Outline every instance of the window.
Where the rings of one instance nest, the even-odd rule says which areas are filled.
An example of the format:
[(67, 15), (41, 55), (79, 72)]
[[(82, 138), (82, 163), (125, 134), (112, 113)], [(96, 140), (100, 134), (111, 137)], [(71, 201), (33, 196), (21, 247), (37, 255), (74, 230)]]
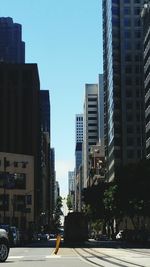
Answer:
[(26, 174), (22, 173), (15, 173), (14, 176), (14, 188), (17, 189), (26, 189)]
[(124, 21), (124, 25), (128, 27), (130, 27), (131, 23), (131, 22), (130, 18), (125, 18)]
[(134, 155), (134, 151), (132, 150), (127, 150), (127, 157), (129, 158), (133, 158)]
[(136, 27), (140, 27), (141, 25), (141, 21), (138, 17), (138, 19), (135, 19), (134, 22), (134, 26)]
[(8, 211), (9, 209), (9, 195), (7, 194), (3, 195), (5, 194), (1, 194), (0, 197), (0, 209), (1, 211), (4, 210), (4, 202), (5, 204), (5, 211)]
[(88, 114), (97, 114), (97, 111), (88, 111)]
[(137, 7), (134, 9), (134, 14), (139, 16), (141, 11), (141, 8)]
[(15, 198), (15, 203), (14, 207), (16, 211), (24, 211), (25, 209), (25, 195), (16, 195)]
[(139, 31), (135, 31), (134, 36), (135, 34), (135, 38), (141, 38), (141, 32)]
[(124, 9), (124, 13), (125, 15), (129, 15), (130, 13), (130, 8), (129, 7), (125, 7)]
[(26, 195), (26, 203), (27, 205), (31, 205), (32, 203), (32, 195)]
[(14, 162), (14, 167), (18, 167), (18, 162)]
[(131, 32), (126, 30), (124, 33), (125, 38), (130, 38), (131, 36)]
[(119, 16), (119, 8), (118, 7), (114, 7), (113, 5), (112, 10), (112, 14), (118, 16)]

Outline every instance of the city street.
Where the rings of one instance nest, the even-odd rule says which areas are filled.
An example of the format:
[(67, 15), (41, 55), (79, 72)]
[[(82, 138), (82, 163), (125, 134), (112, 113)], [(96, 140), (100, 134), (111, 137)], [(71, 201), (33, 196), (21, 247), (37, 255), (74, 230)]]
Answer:
[(84, 247), (65, 247), (62, 243), (56, 256), (54, 253), (55, 249), (55, 240), (45, 243), (41, 243), (33, 244), (29, 246), (25, 247), (15, 247), (10, 249), (9, 257), (5, 263), (1, 263), (1, 267), (5, 265), (16, 267), (14, 266), (24, 267), (31, 266), (42, 267), (40, 266), (46, 267), (50, 266), (55, 267), (81, 267), (92, 266), (109, 267), (114, 266), (127, 267), (125, 266), (134, 267), (145, 267), (150, 266), (150, 248), (122, 248), (115, 242), (105, 241), (107, 242), (99, 242), (95, 245), (87, 243)]

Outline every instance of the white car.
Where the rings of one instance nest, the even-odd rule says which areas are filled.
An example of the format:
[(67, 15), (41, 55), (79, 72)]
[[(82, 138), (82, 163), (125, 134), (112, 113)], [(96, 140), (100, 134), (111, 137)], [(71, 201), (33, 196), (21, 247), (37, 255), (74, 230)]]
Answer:
[(10, 250), (8, 235), (6, 231), (7, 230), (1, 229), (0, 230), (0, 262), (5, 262), (9, 254), (9, 248)]
[(117, 241), (118, 240), (122, 240), (123, 238), (123, 232), (125, 231), (121, 230), (120, 230), (116, 236)]

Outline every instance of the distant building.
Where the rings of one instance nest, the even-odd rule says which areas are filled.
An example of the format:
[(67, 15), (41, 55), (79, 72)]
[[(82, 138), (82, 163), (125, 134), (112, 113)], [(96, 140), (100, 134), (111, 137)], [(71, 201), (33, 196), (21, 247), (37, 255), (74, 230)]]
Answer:
[(75, 123), (75, 131), (76, 139), (75, 137), (76, 143), (76, 144), (78, 143), (82, 143), (83, 141), (83, 114), (76, 114)]
[(83, 126), (84, 130), (83, 137), (83, 171), (84, 187), (87, 187), (87, 181), (89, 174), (89, 154), (91, 146), (95, 145), (98, 143), (99, 139), (99, 133), (98, 135), (99, 129), (98, 109), (98, 102), (99, 104), (98, 97), (98, 84), (86, 84), (85, 87), (85, 91), (84, 110), (84, 115), (83, 113), (84, 118), (84, 122)]
[(55, 183), (55, 206), (57, 201), (57, 200), (60, 195), (60, 188), (59, 183), (57, 180)]
[(1, 17), (0, 20), (0, 62), (11, 63), (25, 63), (25, 44), (22, 40), (22, 27), (20, 24), (16, 23), (14, 23), (12, 18), (8, 17)]
[(76, 135), (75, 142), (75, 166), (76, 174), (80, 165), (81, 163), (82, 165), (82, 150), (83, 134), (83, 114), (76, 114), (75, 123), (75, 137)]
[(68, 174), (68, 192), (70, 196), (72, 193), (73, 191), (74, 193), (75, 187), (74, 181), (75, 177), (75, 172), (73, 171), (69, 171)]
[(69, 171), (68, 174), (68, 194), (70, 197), (72, 203), (73, 211), (75, 208), (75, 171)]

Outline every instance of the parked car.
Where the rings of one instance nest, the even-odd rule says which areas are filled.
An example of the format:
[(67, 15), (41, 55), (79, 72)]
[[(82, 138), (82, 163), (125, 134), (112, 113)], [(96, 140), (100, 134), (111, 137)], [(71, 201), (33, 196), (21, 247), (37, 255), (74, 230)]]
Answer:
[(16, 246), (20, 245), (20, 238), (19, 229), (18, 231), (17, 227), (13, 226), (10, 226), (11, 232), (12, 230), (13, 238), (13, 245)]
[(116, 236), (117, 241), (118, 240), (122, 240), (132, 242), (147, 242), (148, 240), (149, 233), (145, 230), (139, 230), (127, 229), (123, 229), (125, 230), (120, 230)]
[(7, 230), (1, 229), (0, 230), (0, 262), (5, 262), (8, 257), (10, 248), (9, 243), (8, 235), (6, 231)]
[(101, 234), (97, 234), (95, 238), (95, 240), (100, 241), (108, 241), (109, 239), (107, 235)]
[(0, 227), (0, 229), (2, 229), (6, 230), (8, 237), (10, 246), (13, 246), (14, 244), (14, 240), (12, 231), (9, 224), (1, 224)]
[(124, 236), (123, 232), (124, 234), (124, 230), (120, 230), (117, 234), (116, 237), (117, 240), (123, 240)]

